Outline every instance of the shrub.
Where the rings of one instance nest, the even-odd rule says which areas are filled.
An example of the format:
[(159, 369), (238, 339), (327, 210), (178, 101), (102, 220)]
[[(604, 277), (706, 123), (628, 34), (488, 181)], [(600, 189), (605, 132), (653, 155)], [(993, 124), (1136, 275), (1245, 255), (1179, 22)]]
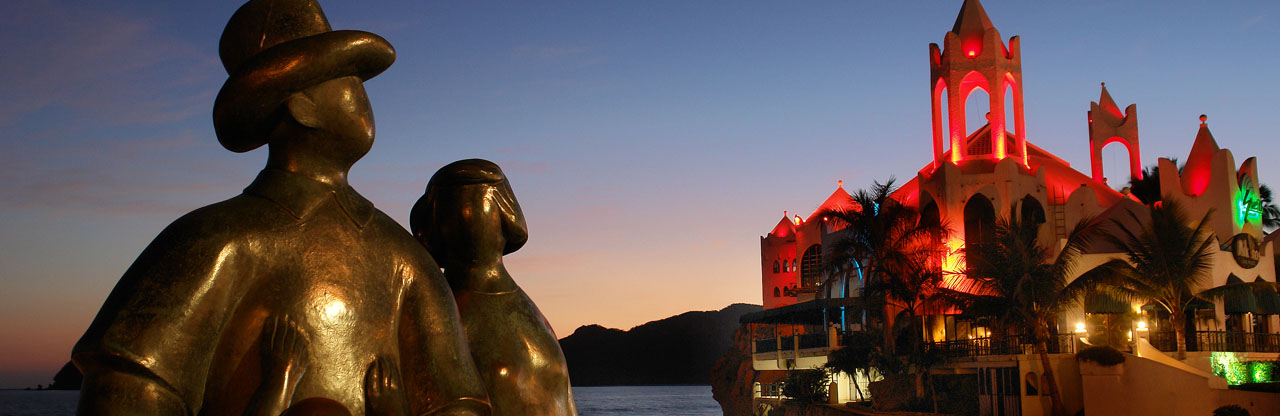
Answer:
[(1218, 408), (1213, 411), (1213, 416), (1250, 416), (1250, 413), (1245, 409), (1237, 405), (1226, 405)]
[(782, 394), (797, 402), (808, 403), (824, 402), (827, 397), (829, 374), (827, 370), (819, 368), (814, 369), (789, 371), (786, 378), (782, 383)]
[(1094, 362), (1100, 365), (1109, 367), (1123, 363), (1125, 360), (1123, 353), (1109, 346), (1094, 346), (1085, 349), (1076, 354), (1077, 361), (1086, 360)]

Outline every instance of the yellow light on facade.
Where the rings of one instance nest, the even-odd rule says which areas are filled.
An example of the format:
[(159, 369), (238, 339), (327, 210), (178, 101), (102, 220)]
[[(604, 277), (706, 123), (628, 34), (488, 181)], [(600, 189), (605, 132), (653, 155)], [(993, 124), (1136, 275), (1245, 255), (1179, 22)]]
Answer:
[(1075, 332), (1078, 333), (1085, 333), (1087, 332), (1086, 328), (1085, 323), (1081, 322), (1077, 322), (1075, 326)]
[(1138, 320), (1136, 329), (1139, 331), (1146, 331), (1148, 330), (1147, 323), (1144, 321), (1139, 321)]

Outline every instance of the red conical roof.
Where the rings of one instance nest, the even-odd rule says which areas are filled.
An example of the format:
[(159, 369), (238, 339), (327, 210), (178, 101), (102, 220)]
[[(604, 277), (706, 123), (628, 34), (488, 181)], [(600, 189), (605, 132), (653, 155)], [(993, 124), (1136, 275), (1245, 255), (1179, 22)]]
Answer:
[(1101, 83), (1101, 95), (1098, 103), (1099, 107), (1121, 119), (1124, 119), (1124, 114), (1115, 103), (1105, 86), (1105, 83)]
[(785, 211), (783, 217), (779, 223), (771, 230), (769, 234), (774, 237), (785, 238), (793, 235), (795, 229), (791, 219), (787, 217), (787, 213)]
[(1201, 115), (1201, 125), (1186, 162), (1181, 172), (1183, 191), (1189, 195), (1196, 196), (1202, 194), (1209, 185), (1209, 181), (1212, 171), (1212, 158), (1220, 148), (1208, 128), (1206, 122), (1207, 116)]
[(818, 214), (825, 210), (840, 211), (848, 211), (859, 212), (862, 208), (854, 203), (850, 195), (842, 187), (842, 181), (839, 181), (837, 188), (804, 222), (812, 221)]
[(978, 0), (966, 0), (961, 9), (953, 27), (952, 32), (960, 36), (961, 40), (976, 36), (979, 40), (984, 32), (989, 29), (995, 29), (984, 9)]

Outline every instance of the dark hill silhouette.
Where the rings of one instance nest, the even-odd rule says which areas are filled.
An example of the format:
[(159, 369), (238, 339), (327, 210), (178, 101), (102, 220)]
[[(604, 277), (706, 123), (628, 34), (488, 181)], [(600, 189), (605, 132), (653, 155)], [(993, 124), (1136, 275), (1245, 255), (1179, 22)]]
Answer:
[(760, 305), (734, 304), (719, 311), (694, 311), (647, 323), (625, 331), (594, 325), (582, 326), (560, 341), (569, 369), (572, 385), (579, 386), (632, 385), (709, 385), (711, 367), (733, 343), (733, 336), (742, 315), (762, 310)]

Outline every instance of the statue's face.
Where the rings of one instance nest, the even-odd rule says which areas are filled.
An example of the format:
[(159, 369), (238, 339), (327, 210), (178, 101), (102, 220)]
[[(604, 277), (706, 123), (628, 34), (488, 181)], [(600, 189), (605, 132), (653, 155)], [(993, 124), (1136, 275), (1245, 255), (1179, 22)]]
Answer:
[(372, 109), (362, 83), (358, 77), (351, 76), (327, 81), (309, 89), (308, 94), (316, 106), (317, 116), (321, 120), (322, 126), (337, 142), (332, 144), (344, 154), (360, 157), (367, 153), (371, 147), (375, 136), (375, 129)]

